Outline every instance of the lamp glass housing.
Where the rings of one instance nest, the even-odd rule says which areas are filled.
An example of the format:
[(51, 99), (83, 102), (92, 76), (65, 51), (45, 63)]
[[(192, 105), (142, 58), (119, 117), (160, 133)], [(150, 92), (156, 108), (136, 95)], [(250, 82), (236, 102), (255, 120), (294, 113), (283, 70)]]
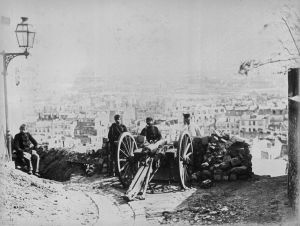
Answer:
[(18, 24), (15, 31), (19, 47), (24, 48), (33, 48), (34, 41), (35, 37), (35, 33), (36, 32), (32, 31), (32, 26), (26, 23), (24, 22), (26, 21), (22, 21), (22, 22)]

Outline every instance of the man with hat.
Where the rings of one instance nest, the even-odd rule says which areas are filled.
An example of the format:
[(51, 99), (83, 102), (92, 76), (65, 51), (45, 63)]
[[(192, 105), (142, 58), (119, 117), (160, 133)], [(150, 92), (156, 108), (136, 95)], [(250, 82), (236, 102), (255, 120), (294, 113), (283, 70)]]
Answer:
[(118, 141), (118, 140), (120, 136), (123, 132), (127, 132), (127, 129), (125, 125), (121, 124), (121, 118), (119, 114), (116, 114), (114, 117), (115, 122), (112, 124), (109, 130), (108, 137), (110, 146), (109, 148), (110, 152), (108, 158), (109, 156), (109, 167), (108, 165), (110, 175), (113, 176), (115, 175), (116, 161), (117, 146), (115, 142)]
[(197, 136), (199, 137), (203, 135), (200, 130), (199, 127), (192, 123), (191, 122), (191, 117), (189, 113), (185, 113), (184, 115), (183, 113), (184, 121), (183, 127), (181, 132), (186, 131), (188, 132), (190, 136), (195, 137), (193, 136)]
[(146, 122), (147, 126), (142, 130), (140, 135), (145, 136), (146, 136), (147, 141), (150, 143), (155, 143), (163, 138), (159, 130), (156, 126), (153, 125), (153, 119), (151, 117), (147, 117), (146, 120)]
[[(39, 156), (36, 151), (37, 145), (37, 141), (32, 137), (30, 133), (26, 131), (26, 126), (27, 125), (23, 124), (20, 127), (20, 133), (16, 134), (14, 140), (14, 147), (17, 153), (16, 152), (18, 160), (23, 162), (25, 159), (25, 163), (29, 166), (28, 174), (30, 174), (34, 173), (34, 175), (39, 176)], [(33, 145), (33, 147), (30, 146)]]

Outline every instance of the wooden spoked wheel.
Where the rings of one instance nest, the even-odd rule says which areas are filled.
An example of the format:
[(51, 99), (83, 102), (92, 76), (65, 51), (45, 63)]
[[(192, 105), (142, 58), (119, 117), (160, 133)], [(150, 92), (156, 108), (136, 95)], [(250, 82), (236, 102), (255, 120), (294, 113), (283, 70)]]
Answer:
[(133, 136), (128, 132), (123, 132), (119, 138), (118, 143), (117, 156), (116, 154), (117, 160), (117, 170), (118, 176), (120, 181), (124, 187), (125, 188), (129, 187), (129, 186), (135, 175), (137, 171), (137, 162), (135, 162), (134, 156), (134, 152), (137, 148), (137, 145), (135, 140)]
[(191, 177), (193, 170), (193, 153), (192, 140), (188, 132), (183, 132), (180, 137), (179, 140), (178, 151), (177, 153), (179, 165), (179, 171), (180, 183), (182, 187), (182, 188), (186, 189), (190, 187), (191, 185)]

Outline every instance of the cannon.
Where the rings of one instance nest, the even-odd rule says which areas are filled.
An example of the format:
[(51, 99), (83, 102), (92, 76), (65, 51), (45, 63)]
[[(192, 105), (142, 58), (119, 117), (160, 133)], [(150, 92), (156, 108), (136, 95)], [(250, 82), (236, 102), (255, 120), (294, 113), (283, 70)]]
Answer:
[(179, 140), (172, 143), (167, 143), (164, 139), (155, 143), (149, 143), (145, 142), (145, 137), (141, 136), (134, 136), (128, 132), (124, 132), (120, 136), (118, 140), (116, 160), (117, 164), (117, 173), (120, 181), (127, 190), (124, 196), (124, 198), (128, 201), (134, 200), (135, 198), (144, 199), (148, 187), (151, 180), (162, 175), (163, 179), (170, 181), (179, 181), (182, 188), (187, 190), (191, 185), (191, 176), (193, 172), (194, 163), (193, 156), (193, 150), (192, 139), (188, 133), (184, 132), (180, 135)]

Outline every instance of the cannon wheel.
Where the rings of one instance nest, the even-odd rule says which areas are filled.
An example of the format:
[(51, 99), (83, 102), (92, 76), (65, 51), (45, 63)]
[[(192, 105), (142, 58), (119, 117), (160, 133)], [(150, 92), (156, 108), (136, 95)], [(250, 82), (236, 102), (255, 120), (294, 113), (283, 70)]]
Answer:
[(120, 135), (118, 142), (117, 156), (117, 170), (118, 176), (120, 181), (124, 187), (125, 188), (129, 187), (129, 186), (135, 175), (137, 171), (137, 164), (134, 160), (134, 150), (138, 149), (137, 148), (137, 145), (135, 140), (133, 136), (128, 132), (125, 132)]
[(193, 153), (192, 140), (188, 132), (183, 132), (180, 137), (179, 140), (178, 151), (177, 153), (179, 165), (179, 171), (180, 183), (182, 187), (182, 188), (186, 189), (190, 187), (191, 183), (191, 175), (193, 171)]

